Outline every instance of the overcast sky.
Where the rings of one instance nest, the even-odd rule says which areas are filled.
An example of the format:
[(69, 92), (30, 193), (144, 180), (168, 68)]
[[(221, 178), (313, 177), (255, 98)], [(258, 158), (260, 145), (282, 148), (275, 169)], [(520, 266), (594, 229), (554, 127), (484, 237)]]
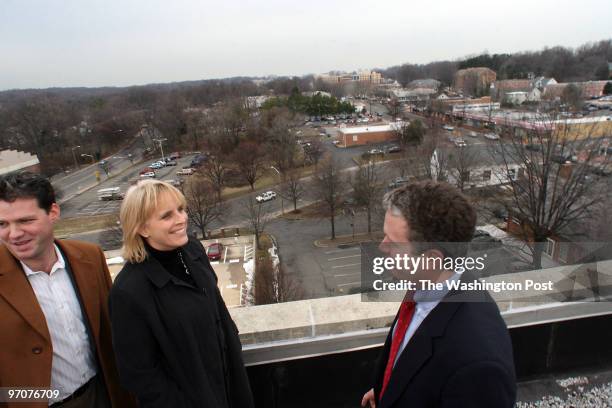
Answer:
[(18, 88), (41, 88), (55, 86), (117, 86), (239, 76), (294, 75), (390, 66), (407, 62), (424, 63), (435, 60), (454, 59), (483, 52), (511, 52), (540, 49), (545, 46), (563, 45), (571, 47), (612, 37), (612, 2), (608, 0), (517, 0), (513, 1), (471, 0), (388, 1), (284, 0), (173, 0), (0, 0), (0, 90)]

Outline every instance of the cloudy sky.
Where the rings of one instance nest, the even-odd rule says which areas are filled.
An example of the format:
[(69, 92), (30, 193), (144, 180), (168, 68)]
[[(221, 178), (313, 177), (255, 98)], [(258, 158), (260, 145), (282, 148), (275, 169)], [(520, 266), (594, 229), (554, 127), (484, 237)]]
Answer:
[(513, 1), (477, 0), (382, 1), (342, 0), (173, 0), (0, 0), (0, 90), (19, 88), (40, 88), (56, 86), (116, 86), (237, 76), (292, 75), (391, 66), (407, 62), (420, 63), (444, 59), (454, 59), (483, 52), (511, 52), (540, 49), (545, 46), (563, 45), (571, 47), (612, 37), (612, 3), (608, 0), (517, 0)]

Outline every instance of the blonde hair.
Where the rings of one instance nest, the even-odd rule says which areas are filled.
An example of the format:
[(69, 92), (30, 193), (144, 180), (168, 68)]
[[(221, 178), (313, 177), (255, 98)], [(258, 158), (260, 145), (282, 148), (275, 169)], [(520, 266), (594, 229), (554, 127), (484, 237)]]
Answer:
[(128, 189), (120, 210), (120, 221), (123, 232), (123, 240), (122, 255), (126, 262), (137, 263), (143, 262), (147, 255), (145, 247), (144, 239), (138, 232), (154, 212), (158, 204), (160, 196), (167, 193), (185, 207), (186, 201), (184, 196), (177, 188), (166, 182), (148, 179), (142, 180)]

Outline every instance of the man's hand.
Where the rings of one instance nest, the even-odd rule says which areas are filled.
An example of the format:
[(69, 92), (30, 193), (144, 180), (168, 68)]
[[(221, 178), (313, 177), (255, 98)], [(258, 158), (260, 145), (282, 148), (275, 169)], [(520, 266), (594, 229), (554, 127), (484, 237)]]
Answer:
[(365, 393), (362, 399), (361, 406), (364, 407), (375, 408), (376, 406), (374, 391), (373, 387), (372, 389)]

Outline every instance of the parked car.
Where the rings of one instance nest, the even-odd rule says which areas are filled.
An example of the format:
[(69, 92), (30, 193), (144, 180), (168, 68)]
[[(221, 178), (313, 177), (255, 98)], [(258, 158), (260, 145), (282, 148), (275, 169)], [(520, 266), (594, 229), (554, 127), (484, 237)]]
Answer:
[(479, 135), (478, 133), (474, 131), (470, 131), (468, 134), (468, 136), (473, 137), (478, 137)]
[(554, 162), (561, 164), (575, 162), (577, 161), (577, 157), (568, 153), (564, 153), (566, 154), (556, 154), (551, 156), (551, 160)]
[(388, 150), (389, 153), (397, 153), (402, 151), (401, 147), (397, 145), (393, 145), (389, 147)]
[(164, 167), (165, 167), (165, 163), (157, 161), (158, 162), (155, 162), (151, 163), (149, 167), (153, 169), (160, 169)]
[(176, 175), (179, 176), (188, 176), (194, 174), (195, 170), (192, 168), (184, 168), (176, 172)]
[(454, 129), (454, 127), (449, 125), (444, 125), (441, 127), (445, 130), (449, 131), (453, 131)]
[(212, 243), (207, 249), (207, 253), (209, 260), (220, 260), (223, 252), (223, 244), (219, 243)]
[(499, 140), (500, 138), (500, 136), (498, 134), (489, 132), (491, 133), (486, 133), (484, 137), (490, 140)]
[(399, 187), (402, 186), (402, 185), (410, 182), (410, 179), (406, 177), (397, 177), (391, 182), (387, 185), (387, 188), (390, 189), (394, 189)]
[(383, 151), (379, 149), (373, 148), (375, 149), (370, 149), (368, 152), (368, 154), (373, 155), (383, 154)]
[(534, 151), (538, 152), (543, 150), (542, 145), (536, 144), (526, 144), (525, 147), (526, 150)]
[(271, 200), (276, 199), (277, 195), (276, 192), (272, 191), (267, 191), (257, 196), (255, 198), (258, 203), (266, 202)]
[(180, 187), (184, 182), (183, 180), (179, 179), (165, 179), (167, 180), (162, 180), (176, 187)]
[(155, 178), (156, 176), (155, 172), (152, 171), (150, 172), (141, 173), (140, 176), (142, 178)]
[(612, 174), (612, 170), (611, 169), (607, 167), (602, 165), (597, 165), (599, 166), (593, 166), (590, 171), (594, 174), (605, 177), (609, 176)]
[(98, 190), (97, 193), (98, 200), (102, 201), (115, 200), (121, 200), (125, 197), (124, 196), (121, 191), (120, 187), (109, 187), (111, 188), (106, 188)]
[(467, 144), (464, 139), (460, 138), (458, 138), (454, 140), (454, 143), (456, 147), (466, 147), (467, 145)]
[(487, 232), (483, 230), (476, 229), (470, 244), (470, 249), (478, 251), (485, 250), (502, 246), (501, 240), (492, 236)]
[(177, 166), (177, 162), (173, 160), (171, 160), (167, 162), (166, 165), (167, 166)]
[(175, 160), (181, 158), (181, 156), (180, 152), (172, 152), (169, 157), (170, 157), (171, 160)]

